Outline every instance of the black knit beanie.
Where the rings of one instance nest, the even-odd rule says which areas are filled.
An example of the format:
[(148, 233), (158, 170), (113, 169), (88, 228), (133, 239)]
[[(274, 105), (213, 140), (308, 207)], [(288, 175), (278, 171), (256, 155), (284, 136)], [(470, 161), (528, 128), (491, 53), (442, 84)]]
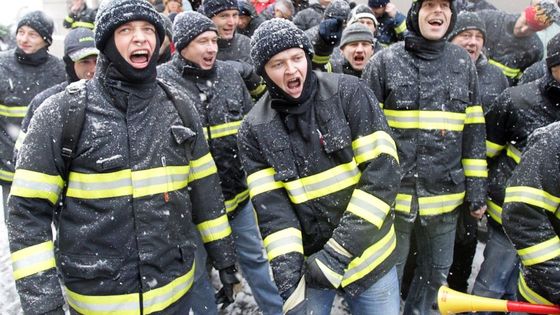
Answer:
[(99, 7), (97, 13), (95, 23), (95, 39), (96, 47), (102, 52), (107, 44), (107, 40), (112, 37), (115, 30), (121, 25), (130, 21), (139, 20), (146, 21), (154, 25), (160, 42), (163, 42), (165, 35), (164, 23), (159, 14), (149, 2), (145, 0), (104, 0)]
[(19, 22), (18, 21), (16, 32), (19, 28), (23, 26), (27, 26), (33, 29), (40, 34), (49, 47), (52, 43), (52, 37), (54, 26), (52, 19), (45, 14), (44, 12), (40, 11), (33, 11), (23, 16)]
[(212, 20), (200, 13), (193, 11), (185, 11), (187, 12), (182, 12), (176, 16), (173, 26), (173, 35), (174, 33), (173, 41), (178, 52), (180, 53), (182, 49), (186, 47), (192, 40), (202, 33), (208, 31), (215, 31), (217, 34), (217, 29)]
[(324, 18), (339, 18), (345, 21), (347, 20), (350, 12), (351, 11), (350, 6), (346, 0), (333, 0), (326, 8), (324, 12)]
[(264, 69), (264, 65), (276, 54), (290, 48), (302, 48), (311, 58), (313, 55), (313, 48), (305, 32), (300, 29), (291, 22), (285, 19), (273, 18), (262, 23), (255, 31), (251, 39), (251, 50), (250, 54), (253, 61), (255, 70), (257, 74), (262, 75)]
[[(423, 36), (420, 31), (418, 20), (419, 11), (421, 7), (424, 0), (413, 0), (412, 4), (408, 12), (406, 22), (407, 30), (423, 38)], [(455, 26), (457, 17), (457, 11), (456, 7), (455, 0), (448, 0), (450, 4), (451, 12), (451, 18), (449, 26), (447, 30), (442, 39), (443, 39), (452, 32)]]
[(455, 26), (452, 31), (448, 36), (448, 41), (450, 41), (459, 34), (464, 31), (469, 30), (477, 30), (481, 32), (485, 41), (486, 33), (485, 26), (480, 18), (476, 12), (463, 11), (458, 14)]
[(389, 3), (389, 0), (368, 0), (368, 6), (371, 8), (377, 8), (385, 6)]
[(547, 51), (546, 64), (548, 69), (550, 69), (555, 66), (560, 65), (560, 33), (556, 35), (552, 38), (551, 38), (547, 44)]
[(238, 5), (237, 0), (204, 0), (202, 6), (202, 10), (203, 14), (210, 18), (211, 18), (221, 12), (227, 10), (240, 10)]

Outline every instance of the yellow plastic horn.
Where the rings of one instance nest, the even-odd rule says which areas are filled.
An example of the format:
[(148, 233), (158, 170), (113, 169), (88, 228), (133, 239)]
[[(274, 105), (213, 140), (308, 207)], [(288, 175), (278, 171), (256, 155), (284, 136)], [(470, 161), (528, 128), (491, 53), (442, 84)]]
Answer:
[(466, 312), (475, 312), (479, 311), (496, 312), (508, 312), (507, 300), (502, 300), (471, 295), (456, 291), (444, 286), (441, 286), (438, 292), (438, 305), (440, 313), (444, 315)]

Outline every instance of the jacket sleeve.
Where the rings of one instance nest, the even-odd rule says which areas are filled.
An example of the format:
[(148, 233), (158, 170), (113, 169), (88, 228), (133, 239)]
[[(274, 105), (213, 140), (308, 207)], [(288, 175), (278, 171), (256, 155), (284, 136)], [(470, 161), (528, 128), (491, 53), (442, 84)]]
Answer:
[(406, 26), (406, 16), (399, 12), (398, 11), (396, 15), (392, 20), (392, 28), (395, 32), (395, 34), (398, 40), (402, 40), (404, 39), (404, 35), (407, 29)]
[[(398, 192), (401, 179), (401, 174), (396, 146), (382, 111), (372, 91), (361, 81), (351, 81), (349, 85), (342, 85), (340, 89), (342, 93), (341, 98), (344, 102), (345, 112), (351, 132), (353, 155), (361, 173), (358, 183), (355, 187), (351, 198), (339, 223), (327, 245), (334, 245), (331, 249), (337, 251), (338, 245), (350, 253), (352, 257), (362, 256), (365, 251), (378, 247), (387, 249), (385, 253), (378, 252), (382, 256), (387, 257), (394, 247), (396, 241), (392, 227), (392, 216), (390, 209)], [(340, 254), (345, 253), (342, 249)]]
[[(236, 256), (235, 257), (233, 238), (231, 234), (231, 229), (226, 212), (217, 169), (216, 165), (211, 155), (202, 129), (202, 125), (196, 112), (194, 105), (189, 101), (185, 101), (183, 105), (188, 107), (187, 112), (191, 113), (191, 127), (195, 130), (196, 134), (190, 154), (190, 168), (189, 179), (190, 197), (192, 202), (193, 212), (193, 220), (197, 228), (214, 267), (219, 270), (229, 267), (235, 264)], [(189, 100), (186, 96), (182, 99)]]
[[(560, 201), (560, 147), (558, 143), (558, 132), (552, 133), (548, 131), (553, 125), (558, 131), (558, 123), (536, 130), (532, 135), (528, 146), (522, 156), (520, 164), (518, 165), (508, 183), (502, 217), (504, 230), (516, 249), (524, 268), (522, 275), (527, 285), (538, 294), (545, 295), (551, 303), (560, 304), (560, 240), (554, 228), (558, 228), (558, 217)], [(533, 303), (542, 301), (528, 300)]]
[(63, 179), (60, 172), (63, 164), (61, 156), (60, 142), (52, 139), (60, 139), (61, 125), (60, 113), (54, 105), (59, 98), (50, 98), (35, 114), (31, 122), (28, 134), (22, 145), (8, 203), (8, 215), (7, 222), (13, 272), (22, 307), (26, 314), (42, 314), (57, 309), (63, 305), (64, 301), (55, 266), (54, 246), (51, 225), (55, 208), (63, 186)]
[(508, 139), (508, 124), (510, 110), (512, 103), (510, 95), (510, 91), (507, 89), (497, 97), (488, 111), (485, 115), (486, 129), (487, 133), (486, 146), (486, 156), (491, 159), (497, 157), (506, 147)]
[(366, 83), (366, 84), (374, 93), (378, 101), (381, 108), (383, 108), (383, 103), (386, 97), (385, 86), (385, 75), (384, 64), (383, 59), (385, 54), (383, 50), (381, 52), (374, 55), (367, 64), (362, 74), (362, 78)]
[(249, 122), (252, 118), (248, 116), (243, 122), (238, 134), (239, 148), (243, 166), (248, 176), (247, 181), (253, 205), (257, 213), (258, 223), (267, 252), (276, 285), (285, 302), (296, 288), (302, 276), (302, 269), (304, 258), (303, 254), (302, 235), (300, 224), (291, 203), (282, 184), (277, 178), (274, 170), (264, 157), (253, 130)]
[(485, 204), (487, 185), (487, 173), (486, 150), (485, 144), (486, 132), (484, 116), (482, 107), (478, 93), (478, 85), (476, 69), (473, 63), (468, 63), (469, 79), (469, 89), (470, 93), (469, 102), (466, 109), (466, 116), (464, 125), (462, 151), (462, 163), (466, 181), (466, 193), (465, 200), (470, 206), (470, 210), (475, 210)]

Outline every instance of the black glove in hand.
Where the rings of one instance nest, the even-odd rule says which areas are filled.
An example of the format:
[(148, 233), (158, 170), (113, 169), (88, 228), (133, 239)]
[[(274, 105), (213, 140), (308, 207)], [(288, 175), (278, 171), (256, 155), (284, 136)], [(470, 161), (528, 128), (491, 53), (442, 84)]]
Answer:
[(465, 201), (465, 202), (470, 212), (476, 211), (480, 209), (486, 205), (486, 203), (484, 200), (476, 201), (467, 201), (469, 200)]
[(234, 302), (236, 293), (240, 290), (240, 281), (237, 275), (237, 271), (234, 265), (226, 268), (219, 270), (219, 274), (220, 280), (223, 286), (215, 295), (217, 305), (222, 304), (221, 309), (224, 309), (232, 303)]
[[(344, 256), (333, 252), (330, 253), (324, 249), (309, 256), (305, 262), (305, 274), (306, 284), (310, 287), (320, 289), (337, 289), (340, 285), (345, 269), (350, 261), (350, 258)], [(324, 268), (328, 269), (321, 269), (320, 264)]]
[(321, 21), (319, 25), (319, 35), (326, 43), (331, 45), (335, 45), (340, 42), (341, 36), (343, 29), (344, 20), (341, 18), (326, 18)]

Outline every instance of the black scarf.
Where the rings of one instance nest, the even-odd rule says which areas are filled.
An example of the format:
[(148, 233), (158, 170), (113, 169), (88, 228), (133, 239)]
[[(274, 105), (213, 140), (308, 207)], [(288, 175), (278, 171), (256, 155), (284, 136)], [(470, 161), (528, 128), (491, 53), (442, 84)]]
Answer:
[(48, 47), (44, 47), (35, 52), (36, 53), (28, 54), (26, 53), (18, 47), (16, 47), (15, 52), (16, 59), (19, 63), (27, 65), (36, 66), (43, 64), (48, 61), (49, 56), (48, 51)]
[(343, 73), (346, 74), (358, 77), (359, 78), (361, 78), (362, 72), (361, 70), (355, 70), (352, 66), (350, 62), (345, 58), (342, 66), (343, 68)]
[(550, 103), (554, 104), (556, 106), (560, 106), (560, 82), (559, 82), (551, 75), (549, 70), (545, 76), (545, 81), (543, 89), (543, 95), (548, 99)]
[(159, 57), (158, 53), (160, 45), (158, 37), (156, 35), (156, 43), (153, 54), (146, 68), (141, 69), (137, 69), (131, 66), (121, 55), (117, 49), (113, 35), (108, 41), (103, 51), (103, 53), (111, 63), (110, 65), (125, 78), (125, 81), (132, 83), (142, 83), (155, 82), (157, 73), (156, 70), (158, 57)]
[(428, 60), (435, 60), (440, 58), (443, 54), (446, 43), (444, 39), (442, 39), (435, 41), (428, 40), (411, 32), (405, 36), (405, 49), (421, 59)]
[(180, 56), (178, 56), (182, 61), (181, 65), (182, 67), (182, 77), (190, 77), (201, 78), (206, 80), (214, 76), (216, 72), (216, 65), (215, 62), (212, 68), (207, 70), (200, 68), (200, 66), (188, 60), (187, 60)]

